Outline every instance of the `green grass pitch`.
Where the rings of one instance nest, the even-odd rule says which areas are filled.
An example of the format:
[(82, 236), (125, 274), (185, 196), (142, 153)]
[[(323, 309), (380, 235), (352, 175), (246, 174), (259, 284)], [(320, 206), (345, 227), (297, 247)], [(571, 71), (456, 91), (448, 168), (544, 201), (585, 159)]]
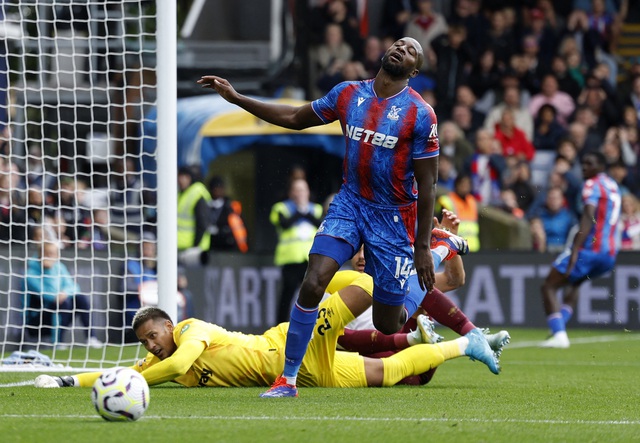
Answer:
[[(358, 389), (302, 388), (298, 399), (259, 399), (262, 388), (184, 388), (170, 383), (151, 388), (150, 406), (143, 418), (132, 423), (109, 423), (98, 417), (91, 404), (90, 389), (38, 389), (21, 383), (32, 379), (40, 373), (26, 372), (18, 373), (0, 372), (0, 440), (8, 442), (235, 442), (386, 442), (516, 442), (640, 442), (640, 334), (636, 332), (595, 330), (569, 331), (572, 345), (568, 350), (539, 349), (534, 345), (547, 334), (543, 330), (511, 329), (512, 341), (501, 356), (502, 374), (496, 377), (482, 364), (464, 357), (444, 363), (428, 386)], [(455, 338), (449, 331), (446, 338)]]

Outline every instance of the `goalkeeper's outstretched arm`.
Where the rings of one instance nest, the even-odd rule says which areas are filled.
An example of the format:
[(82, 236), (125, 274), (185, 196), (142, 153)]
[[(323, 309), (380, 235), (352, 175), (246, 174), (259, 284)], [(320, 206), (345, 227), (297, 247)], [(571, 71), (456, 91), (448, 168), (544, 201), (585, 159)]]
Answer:
[[(201, 355), (205, 348), (205, 344), (197, 340), (189, 340), (181, 345), (177, 351), (171, 356), (161, 361), (154, 359), (149, 355), (147, 359), (141, 361), (142, 363), (134, 365), (131, 368), (142, 374), (147, 382), (151, 386), (174, 380), (177, 377), (186, 373), (193, 364), (197, 358)], [(103, 372), (89, 372), (70, 376), (61, 376), (41, 375), (36, 378), (33, 385), (38, 388), (83, 387), (91, 387)]]
[(100, 376), (101, 372), (91, 372), (89, 373), (84, 373), (72, 376), (53, 376), (44, 374), (37, 377), (34, 382), (34, 386), (37, 388), (50, 388), (73, 387), (91, 387), (95, 381)]

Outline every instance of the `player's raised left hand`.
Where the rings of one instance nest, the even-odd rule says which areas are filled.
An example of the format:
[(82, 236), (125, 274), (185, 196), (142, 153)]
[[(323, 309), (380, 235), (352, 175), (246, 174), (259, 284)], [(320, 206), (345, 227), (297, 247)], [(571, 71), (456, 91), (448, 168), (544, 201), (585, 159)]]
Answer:
[(204, 88), (208, 88), (213, 89), (221, 96), (226, 100), (231, 103), (235, 103), (239, 95), (227, 79), (212, 75), (202, 76), (197, 82), (199, 84)]

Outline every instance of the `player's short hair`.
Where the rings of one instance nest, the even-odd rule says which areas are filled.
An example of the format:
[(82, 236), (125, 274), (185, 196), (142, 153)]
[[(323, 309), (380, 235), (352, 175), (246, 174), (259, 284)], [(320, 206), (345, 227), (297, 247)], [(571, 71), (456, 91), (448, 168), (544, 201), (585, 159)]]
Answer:
[(135, 332), (141, 325), (145, 323), (149, 320), (155, 321), (160, 319), (172, 321), (169, 315), (163, 310), (157, 307), (147, 306), (139, 309), (136, 313), (132, 321), (132, 328)]
[(583, 157), (591, 156), (595, 158), (599, 166), (604, 167), (606, 166), (607, 162), (605, 155), (602, 152), (598, 151), (590, 151), (586, 153), (585, 153)]

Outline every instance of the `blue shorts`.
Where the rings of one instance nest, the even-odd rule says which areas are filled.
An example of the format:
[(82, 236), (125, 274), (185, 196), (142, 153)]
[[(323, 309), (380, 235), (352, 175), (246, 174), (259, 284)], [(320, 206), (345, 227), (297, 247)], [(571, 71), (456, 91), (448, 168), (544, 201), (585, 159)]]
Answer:
[(403, 305), (408, 289), (407, 281), (410, 273), (413, 269), (413, 244), (416, 221), (416, 204), (400, 207), (386, 207), (375, 205), (351, 192), (343, 187), (334, 198), (326, 216), (316, 234), (310, 254), (320, 254), (333, 258), (340, 266), (350, 259), (363, 243), (366, 263), (365, 272), (372, 276), (374, 281), (373, 299), (381, 303), (393, 306)]
[[(569, 276), (569, 281), (573, 284), (578, 284), (587, 279), (593, 279), (603, 275), (613, 270), (615, 263), (615, 257), (607, 253), (599, 253), (585, 249), (579, 251), (578, 258), (574, 267)], [(566, 272), (571, 254), (571, 250), (567, 249), (557, 257), (552, 266), (559, 272), (563, 274)]]

